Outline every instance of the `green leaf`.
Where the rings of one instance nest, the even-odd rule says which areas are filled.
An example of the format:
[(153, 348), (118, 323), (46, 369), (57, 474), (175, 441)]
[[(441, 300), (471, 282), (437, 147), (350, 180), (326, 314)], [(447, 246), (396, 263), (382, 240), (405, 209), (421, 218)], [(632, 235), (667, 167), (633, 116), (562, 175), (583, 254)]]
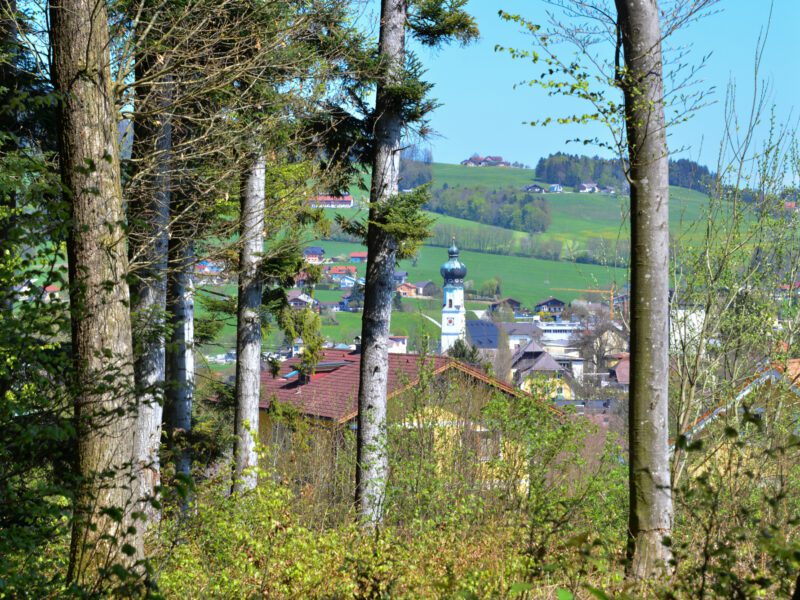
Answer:
[(509, 591), (509, 596), (514, 596), (533, 589), (533, 584), (525, 582), (518, 582), (511, 585)]

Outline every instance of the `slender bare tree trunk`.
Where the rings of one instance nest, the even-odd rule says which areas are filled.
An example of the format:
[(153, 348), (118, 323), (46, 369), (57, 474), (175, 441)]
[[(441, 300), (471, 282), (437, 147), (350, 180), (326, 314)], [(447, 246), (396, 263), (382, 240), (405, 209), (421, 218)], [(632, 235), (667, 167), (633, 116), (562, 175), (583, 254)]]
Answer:
[(615, 0), (626, 66), (619, 73), (624, 94), (631, 188), (632, 285), (631, 296), (631, 376), (629, 422), (629, 484), (630, 494), (628, 555), (630, 560), (628, 575), (634, 579), (645, 579), (670, 570), (671, 551), (662, 541), (671, 534), (673, 513), (668, 442), (668, 332), (669, 306), (668, 155), (664, 112), (660, 23), (657, 0)]
[(192, 411), (194, 384), (194, 291), (192, 278), (195, 264), (194, 247), (191, 230), (184, 221), (187, 217), (185, 206), (180, 200), (184, 197), (184, 192), (178, 192), (178, 207), (182, 216), (174, 223), (169, 242), (169, 267), (167, 291), (167, 311), (170, 327), (170, 334), (166, 349), (165, 424), (170, 445), (175, 450), (176, 474), (186, 477), (190, 477), (192, 460), (188, 437), (192, 428)]
[[(163, 80), (154, 85), (141, 85), (137, 91), (138, 113), (134, 122), (133, 157), (142, 174), (128, 203), (129, 253), (135, 266), (131, 283), (131, 305), (135, 358), (134, 369), (137, 391), (138, 415), (135, 443), (136, 462), (141, 471), (139, 496), (146, 502), (142, 508), (151, 520), (158, 520), (160, 513), (148, 499), (156, 497), (156, 489), (160, 482), (159, 456), (163, 411), (162, 406), (165, 375), (165, 324), (171, 183), (172, 126), (168, 110), (170, 99), (169, 80)], [(145, 80), (160, 58), (144, 51), (136, 62), (136, 80)]]
[(54, 82), (60, 96), (59, 148), (62, 179), (70, 197), (72, 222), (68, 248), (73, 354), (76, 378), (77, 464), (80, 481), (75, 499), (69, 579), (86, 583), (95, 568), (117, 563), (128, 567), (143, 557), (142, 529), (132, 514), (139, 500), (135, 496), (137, 472), (132, 463), (136, 419), (129, 293), (126, 277), (128, 266), (116, 125), (117, 115), (111, 83), (107, 11), (104, 3), (91, 0), (54, 0), (50, 6)]
[(233, 492), (240, 492), (255, 488), (257, 481), (257, 460), (256, 445), (259, 431), (260, 369), (262, 336), (260, 310), (262, 299), (262, 285), (259, 270), (264, 247), (265, 182), (266, 166), (264, 153), (258, 153), (243, 178), (241, 194), (240, 239), (240, 258), (238, 287), (237, 335), (235, 442)]
[(371, 204), (367, 244), (368, 254), (362, 326), (362, 349), (360, 370), (357, 459), (356, 503), (362, 523), (374, 526), (382, 521), (388, 463), (386, 443), (386, 407), (388, 376), (388, 341), (394, 287), (393, 278), (398, 248), (397, 240), (375, 225), (376, 205), (388, 202), (398, 193), (399, 164), (403, 118), (400, 106), (390, 85), (399, 78), (404, 67), (405, 55), (405, 30), (407, 15), (407, 0), (382, 0), (379, 42), (379, 53), (387, 65), (387, 82), (378, 84), (376, 102), (375, 145), (370, 196)]

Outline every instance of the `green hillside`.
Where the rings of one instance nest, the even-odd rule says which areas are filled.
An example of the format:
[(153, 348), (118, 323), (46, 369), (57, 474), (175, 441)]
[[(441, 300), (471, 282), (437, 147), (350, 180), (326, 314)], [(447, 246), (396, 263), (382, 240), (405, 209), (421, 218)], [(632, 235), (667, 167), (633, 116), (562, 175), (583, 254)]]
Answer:
[[(551, 217), (551, 224), (546, 232), (537, 237), (542, 240), (560, 240), (563, 245), (562, 257), (566, 259), (585, 248), (592, 238), (603, 238), (610, 241), (613, 249), (618, 240), (629, 240), (628, 219), (629, 202), (627, 197), (602, 194), (582, 194), (571, 192), (547, 195)], [(485, 167), (471, 167), (438, 163), (433, 163), (432, 168), (434, 189), (446, 185), (450, 187), (498, 189), (512, 187), (520, 189), (535, 182), (545, 186), (545, 182), (536, 182), (533, 169)], [(689, 243), (701, 233), (696, 224), (702, 222), (707, 200), (705, 195), (692, 190), (672, 186), (670, 198), (670, 228), (673, 236)], [(438, 223), (469, 229), (485, 226), (477, 222), (431, 213)], [(520, 241), (528, 236), (525, 232), (513, 231), (516, 250), (520, 251)], [(366, 199), (367, 192), (353, 189), (354, 197), (363, 204)], [(339, 211), (347, 217), (356, 216), (357, 210)]]
[[(564, 261), (558, 262), (521, 257), (496, 255), (465, 251), (460, 254), (468, 269), (467, 280), (472, 280), (477, 287), (482, 282), (493, 277), (501, 278), (503, 295), (515, 297), (525, 303), (533, 303), (552, 294), (554, 288), (593, 288), (605, 286), (615, 281), (619, 284), (625, 281), (627, 271), (620, 269), (578, 264)], [(415, 264), (411, 261), (402, 261), (400, 270), (409, 271), (409, 281), (431, 280), (441, 286), (440, 265), (448, 259), (445, 248), (424, 246), (421, 250)], [(342, 242), (322, 241), (318, 244), (325, 248), (327, 257), (339, 256), (363, 249), (361, 245)], [(578, 292), (560, 292), (556, 294), (565, 301), (581, 296)], [(365, 265), (358, 265), (359, 272), (363, 277)]]
[[(560, 194), (546, 194), (553, 222), (543, 235), (542, 239), (558, 239), (577, 250), (583, 247), (591, 237), (600, 237), (613, 240), (620, 238), (628, 239), (628, 213), (629, 205), (627, 197), (602, 194), (582, 194), (566, 191)], [(522, 187), (535, 183), (546, 186), (545, 182), (535, 181), (533, 169), (498, 168), (494, 167), (470, 167), (433, 163), (433, 187), (440, 187), (446, 184), (450, 187), (486, 187), (492, 189), (506, 187)], [(707, 202), (706, 196), (693, 190), (671, 186), (670, 191), (670, 227), (672, 234), (691, 239), (698, 234), (692, 228), (701, 218)]]

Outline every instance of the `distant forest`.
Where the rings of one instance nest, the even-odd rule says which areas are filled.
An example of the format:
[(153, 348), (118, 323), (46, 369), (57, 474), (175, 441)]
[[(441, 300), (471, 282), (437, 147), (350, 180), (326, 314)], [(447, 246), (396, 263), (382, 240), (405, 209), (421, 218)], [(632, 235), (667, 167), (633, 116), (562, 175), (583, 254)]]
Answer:
[[(573, 187), (585, 182), (594, 182), (600, 186), (613, 188), (623, 191), (629, 189), (619, 160), (566, 154), (559, 152), (540, 159), (535, 170), (536, 179), (550, 183), (558, 183), (567, 187)], [(706, 192), (713, 179), (713, 175), (708, 168), (688, 159), (681, 159), (669, 161), (669, 184), (699, 191)]]

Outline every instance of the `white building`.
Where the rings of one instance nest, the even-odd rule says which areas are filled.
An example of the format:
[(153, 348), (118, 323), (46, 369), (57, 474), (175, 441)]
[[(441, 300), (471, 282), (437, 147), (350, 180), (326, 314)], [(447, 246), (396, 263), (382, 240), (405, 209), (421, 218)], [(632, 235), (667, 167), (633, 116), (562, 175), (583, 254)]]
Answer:
[(440, 351), (445, 355), (458, 339), (466, 339), (466, 312), (464, 302), (464, 281), (467, 271), (466, 267), (459, 259), (459, 252), (454, 240), (448, 251), (449, 260), (441, 266), (440, 272), (444, 280)]

